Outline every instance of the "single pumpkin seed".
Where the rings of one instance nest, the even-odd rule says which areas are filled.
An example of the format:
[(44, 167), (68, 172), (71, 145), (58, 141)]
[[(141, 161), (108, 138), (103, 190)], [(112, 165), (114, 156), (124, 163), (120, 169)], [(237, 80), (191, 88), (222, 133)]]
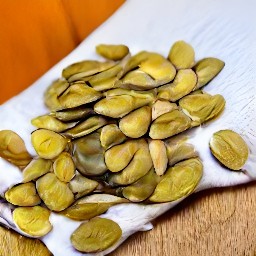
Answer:
[(162, 99), (174, 102), (185, 96), (191, 92), (195, 87), (197, 83), (197, 77), (195, 73), (192, 69), (183, 69), (178, 71), (176, 76), (173, 82), (169, 84), (163, 85), (162, 87), (158, 88), (158, 93), (157, 98)]
[(146, 134), (150, 125), (151, 121), (151, 107), (147, 106), (145, 106), (135, 110), (124, 117), (120, 120), (119, 125), (120, 130), (128, 137), (133, 138), (138, 138)]
[(153, 164), (156, 174), (160, 176), (163, 175), (166, 170), (168, 162), (166, 147), (163, 141), (159, 140), (149, 140), (149, 149)]
[(108, 124), (110, 125), (106, 125), (101, 129), (100, 136), (100, 140), (101, 144), (104, 149), (108, 149), (116, 145), (120, 144), (126, 140), (127, 138), (122, 132), (116, 124)]
[(14, 132), (10, 130), (1, 130), (0, 133), (0, 157), (4, 158), (7, 161), (21, 168), (23, 168), (33, 159), (30, 155), (27, 150), (24, 142), (19, 135)]
[(157, 100), (152, 106), (152, 120), (156, 120), (155, 119), (163, 114), (170, 112), (173, 110), (177, 110), (178, 108), (177, 104), (169, 102), (170, 101), (162, 100)]
[(224, 62), (216, 58), (211, 58), (213, 57), (209, 58), (205, 58), (197, 62), (195, 66), (193, 68), (197, 74), (198, 80), (197, 84), (196, 89), (200, 88), (210, 82), (214, 77), (218, 75), (218, 74), (223, 68), (225, 64)]
[(66, 152), (62, 152), (55, 160), (53, 164), (53, 169), (55, 174), (58, 178), (60, 180), (64, 182), (68, 182), (72, 179), (75, 174), (75, 170), (76, 168), (74, 163), (70, 154)]
[(36, 181), (36, 186), (38, 193), (40, 197), (44, 202), (45, 204), (50, 210), (59, 212), (65, 209), (72, 204), (74, 200), (74, 196), (72, 192), (66, 183), (59, 180), (54, 173), (48, 173), (43, 176)]
[(39, 196), (38, 195), (35, 186), (36, 185), (32, 182), (27, 182), (29, 183), (20, 184), (13, 187), (8, 190), (7, 191), (5, 194), (5, 199), (9, 202), (14, 205), (21, 206), (34, 206), (40, 204), (41, 201)]
[(48, 159), (52, 159), (56, 157), (66, 148), (68, 141), (66, 138), (59, 134), (49, 130), (44, 129), (41, 129), (34, 131), (31, 136), (31, 138), (32, 144), (37, 153), (41, 158)]
[(70, 239), (72, 244), (76, 250), (87, 253), (99, 252), (107, 249), (116, 243), (120, 239), (122, 235), (122, 231), (119, 225), (115, 222), (111, 220), (97, 217), (87, 222), (81, 224), (72, 234)]
[(182, 112), (178, 110), (174, 110), (172, 111), (164, 114), (159, 117), (155, 120), (153, 122), (150, 127), (149, 136), (153, 139), (164, 139), (172, 136), (182, 132), (191, 127), (191, 119)]
[(166, 172), (162, 179), (157, 186), (153, 194), (149, 199), (152, 202), (158, 202), (158, 203), (174, 201), (186, 196), (192, 193), (198, 184), (201, 179), (203, 172), (203, 166), (201, 162), (198, 158), (191, 158), (193, 159), (186, 160), (178, 163), (174, 166), (169, 168)]
[(87, 220), (99, 215), (105, 212), (112, 206), (117, 204), (126, 203), (128, 202), (128, 200), (123, 198), (107, 194), (94, 194), (92, 195), (86, 196), (78, 200), (71, 206), (65, 210), (61, 212), (61, 213), (67, 217), (72, 219), (81, 221), (82, 220)]
[(52, 161), (50, 160), (45, 159), (41, 158), (36, 158), (38, 159), (33, 159), (25, 168), (22, 173), (23, 175), (23, 183), (29, 182), (30, 181), (35, 180), (41, 176), (49, 172), (50, 172), (52, 165)]
[(237, 133), (231, 130), (221, 130), (215, 133), (214, 133), (210, 141), (210, 148), (212, 153), (223, 165), (232, 170), (241, 170), (248, 158), (249, 154), (249, 149), (246, 143), (241, 136)]
[(126, 46), (121, 44), (117, 45), (105, 44), (100, 44), (96, 46), (96, 52), (100, 55), (107, 59), (117, 61), (123, 59), (129, 52), (129, 48)]
[(20, 207), (16, 208), (13, 212), (13, 219), (15, 223), (19, 228), (20, 229), (27, 234), (34, 237), (41, 237), (47, 234), (48, 233), (52, 230), (52, 226), (49, 220), (50, 215), (50, 211), (40, 206), (35, 206), (33, 207)]
[(178, 69), (186, 69), (190, 68), (194, 65), (195, 53), (193, 47), (189, 44), (184, 41), (176, 41), (171, 48), (169, 53), (168, 58), (174, 66)]
[(104, 159), (104, 149), (101, 145), (100, 139), (100, 135), (97, 131), (93, 133), (88, 135), (84, 137), (78, 139), (74, 141), (74, 161), (77, 168), (83, 175), (94, 176), (100, 175), (104, 174), (107, 170), (107, 168)]

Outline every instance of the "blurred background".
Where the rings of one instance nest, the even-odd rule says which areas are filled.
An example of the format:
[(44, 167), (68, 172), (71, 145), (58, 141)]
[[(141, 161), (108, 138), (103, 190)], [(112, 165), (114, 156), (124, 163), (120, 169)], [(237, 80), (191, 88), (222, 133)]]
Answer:
[(110, 16), (124, 3), (124, 0), (53, 0), (49, 1), (45, 0), (13, 0), (9, 1), (5, 0), (0, 0), (0, 8), (1, 12), (0, 19), (0, 66), (1, 74), (0, 99), (0, 104), (17, 94), (30, 85), (46, 72), (50, 68), (64, 57), (76, 47), (81, 41)]

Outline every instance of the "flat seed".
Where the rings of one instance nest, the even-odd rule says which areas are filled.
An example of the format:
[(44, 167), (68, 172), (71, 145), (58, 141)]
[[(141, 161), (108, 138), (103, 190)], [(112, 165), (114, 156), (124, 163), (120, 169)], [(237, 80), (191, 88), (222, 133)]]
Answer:
[(176, 164), (174, 167), (170, 167), (165, 174), (162, 179), (157, 186), (153, 194), (149, 199), (152, 202), (168, 202), (177, 200), (188, 195), (192, 193), (198, 184), (201, 179), (203, 172), (203, 168), (202, 164), (198, 158), (194, 158), (192, 159), (186, 160)]
[(157, 100), (152, 106), (152, 120), (156, 120), (155, 119), (163, 114), (170, 112), (173, 110), (177, 110), (178, 108), (177, 104), (169, 102), (170, 101), (162, 100)]
[(120, 120), (119, 125), (120, 130), (127, 136), (131, 138), (138, 138), (146, 134), (150, 125), (151, 121), (151, 107), (147, 106), (145, 106), (135, 110), (124, 117)]
[(121, 131), (117, 125), (115, 124), (108, 124), (110, 125), (106, 125), (101, 129), (100, 136), (100, 140), (101, 144), (104, 149), (108, 149), (116, 145), (120, 144), (126, 140), (127, 138)]
[(89, 179), (78, 173), (76, 173), (75, 177), (70, 181), (69, 186), (69, 187), (75, 196), (76, 200), (77, 199), (94, 191), (99, 184), (97, 181)]
[(74, 196), (72, 192), (66, 183), (61, 181), (52, 173), (48, 173), (43, 176), (36, 181), (36, 186), (38, 193), (40, 197), (44, 202), (45, 204), (50, 210), (59, 212), (65, 209), (72, 204), (74, 200)]
[(221, 130), (215, 133), (214, 133), (210, 141), (210, 148), (212, 153), (223, 165), (232, 170), (241, 170), (248, 158), (249, 154), (249, 149), (246, 143), (241, 136), (237, 133), (231, 130)]
[(105, 250), (113, 245), (120, 239), (122, 235), (122, 231), (118, 224), (111, 220), (97, 217), (85, 223), (83, 223), (72, 233), (71, 238), (71, 242), (74, 247), (79, 251), (88, 253), (95, 252), (99, 252)]
[(105, 212), (112, 206), (117, 204), (126, 203), (128, 202), (128, 200), (123, 198), (107, 194), (95, 194), (87, 196), (86, 196), (78, 200), (71, 206), (61, 213), (64, 215), (69, 218), (76, 220), (87, 220), (99, 215)]
[(171, 48), (169, 53), (168, 58), (174, 66), (178, 69), (185, 69), (190, 68), (194, 65), (195, 53), (193, 47), (189, 44), (183, 41), (176, 41)]
[(172, 136), (182, 132), (189, 128), (190, 128), (191, 122), (190, 118), (185, 115), (185, 114), (178, 110), (174, 110), (172, 111), (164, 114), (159, 117), (152, 123), (150, 128), (149, 135), (152, 139), (164, 139)]
[(171, 138), (165, 141), (165, 144), (167, 151), (168, 162), (169, 166), (172, 166), (181, 161), (186, 160), (192, 158), (198, 157), (198, 154), (192, 144), (186, 142), (187, 137), (181, 137), (181, 139), (178, 135), (178, 137)]
[(79, 106), (79, 107), (69, 109), (65, 109), (52, 112), (49, 114), (51, 115), (59, 120), (64, 122), (77, 121), (81, 119), (83, 119), (90, 116), (91, 115), (95, 114), (92, 108), (87, 107), (83, 106)]
[(59, 101), (63, 109), (64, 108), (72, 108), (80, 106), (97, 100), (102, 97), (102, 94), (94, 89), (85, 84), (86, 83), (78, 82), (80, 83), (75, 83), (70, 86), (59, 98)]
[(163, 175), (166, 170), (168, 162), (166, 147), (163, 141), (159, 140), (150, 140), (149, 143), (149, 149), (153, 164), (156, 174), (160, 176)]
[(16, 208), (13, 212), (13, 219), (15, 223), (22, 231), (31, 236), (36, 237), (41, 237), (45, 235), (51, 231), (52, 230), (52, 226), (49, 220), (50, 215), (50, 211), (40, 206), (36, 206), (32, 207), (20, 207)]
[(39, 196), (38, 195), (35, 186), (36, 185), (32, 182), (28, 182), (30, 183), (20, 184), (15, 186), (9, 189), (5, 194), (5, 199), (9, 202), (14, 205), (21, 206), (34, 206), (40, 204), (41, 201)]
[(27, 150), (24, 141), (16, 133), (10, 130), (1, 130), (0, 133), (0, 157), (4, 158), (7, 161), (21, 168), (25, 167), (32, 159)]
[(32, 144), (37, 153), (41, 158), (48, 159), (52, 159), (59, 155), (66, 147), (68, 142), (68, 140), (64, 137), (52, 131), (44, 129), (40, 129), (35, 131), (34, 131), (31, 136)]
[(157, 98), (162, 99), (174, 102), (185, 96), (191, 92), (195, 87), (197, 83), (197, 77), (195, 73), (192, 69), (183, 69), (178, 71), (176, 76), (174, 80), (171, 84), (167, 84), (159, 88), (158, 89), (158, 93)]
[(108, 180), (110, 185), (127, 185), (131, 184), (135, 182), (146, 174), (151, 168), (153, 164), (152, 165), (152, 160), (150, 155), (148, 146), (147, 142), (143, 139), (141, 139), (136, 141), (136, 142), (138, 149), (135, 153), (132, 159), (129, 163), (121, 172), (115, 173), (110, 175), (109, 180)]
[(51, 110), (61, 109), (62, 107), (59, 101), (58, 97), (69, 87), (69, 83), (65, 80), (56, 80), (48, 87), (44, 94), (44, 102), (47, 107)]
[(196, 63), (196, 64), (193, 68), (197, 74), (198, 80), (197, 84), (196, 89), (200, 88), (205, 85), (213, 79), (223, 68), (225, 64), (224, 62), (216, 58), (205, 58)]
[(218, 94), (213, 96), (208, 94), (196, 94), (194, 95), (189, 95), (183, 98), (179, 101), (179, 104), (183, 112), (193, 120), (192, 125), (193, 126), (197, 126), (207, 121), (216, 117), (224, 110), (225, 104), (225, 100), (222, 96)]
[(55, 174), (58, 178), (60, 180), (64, 182), (68, 182), (72, 179), (75, 174), (75, 170), (76, 168), (74, 163), (70, 154), (66, 152), (62, 152), (55, 160), (53, 164), (53, 169)]
[(62, 76), (70, 81), (75, 81), (79, 80), (84, 77), (93, 75), (97, 73), (101, 72), (110, 68), (116, 63), (112, 62), (104, 62), (89, 60), (85, 60), (87, 61), (83, 61), (76, 63), (72, 64), (64, 69), (63, 68)]
[(74, 123), (64, 123), (60, 121), (56, 118), (50, 115), (42, 115), (44, 116), (39, 116), (31, 120), (32, 125), (38, 128), (41, 128), (51, 130), (57, 132), (62, 132), (70, 128), (76, 124)]
[(26, 167), (23, 171), (22, 173), (23, 175), (23, 182), (25, 183), (30, 181), (35, 180), (41, 176), (49, 172), (50, 172), (52, 165), (52, 161), (50, 160), (39, 158), (37, 159), (33, 159)]
[(129, 48), (127, 46), (123, 45), (115, 45), (105, 44), (101, 44), (96, 46), (96, 52), (100, 55), (107, 59), (116, 61), (120, 60), (126, 56), (129, 52)]
[(124, 197), (133, 202), (141, 202), (147, 199), (154, 191), (159, 181), (159, 177), (156, 174), (155, 170), (152, 168), (147, 174), (132, 184), (123, 188), (122, 193)]
[(107, 168), (104, 159), (104, 150), (100, 142), (100, 133), (96, 132), (81, 138), (74, 141), (74, 161), (77, 168), (83, 175), (94, 176), (100, 175), (104, 174), (107, 170)]
[(86, 120), (79, 123), (74, 127), (66, 131), (65, 134), (72, 137), (73, 138), (78, 138), (89, 134), (103, 126), (107, 124), (109, 122), (104, 117), (98, 116), (93, 116), (86, 119)]

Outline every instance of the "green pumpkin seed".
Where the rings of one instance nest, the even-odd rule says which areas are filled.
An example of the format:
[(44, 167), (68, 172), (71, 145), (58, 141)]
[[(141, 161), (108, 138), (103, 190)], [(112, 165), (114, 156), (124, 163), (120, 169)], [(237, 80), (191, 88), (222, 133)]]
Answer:
[(96, 52), (100, 55), (107, 59), (117, 61), (122, 59), (129, 53), (129, 49), (127, 46), (123, 45), (115, 45), (105, 44), (101, 44), (96, 46)]
[(214, 133), (210, 141), (210, 148), (212, 153), (223, 165), (232, 170), (239, 170), (243, 167), (247, 160), (249, 155), (249, 149), (246, 143), (241, 136), (237, 133), (231, 130), (221, 130), (215, 133)]

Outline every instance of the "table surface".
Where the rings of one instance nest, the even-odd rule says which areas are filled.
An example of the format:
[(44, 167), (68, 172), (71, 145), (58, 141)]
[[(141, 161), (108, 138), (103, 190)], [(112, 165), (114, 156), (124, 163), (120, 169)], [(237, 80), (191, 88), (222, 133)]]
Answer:
[[(256, 247), (255, 243), (256, 239), (256, 220), (255, 216), (256, 202), (253, 198), (256, 198), (256, 182), (232, 188), (227, 188), (215, 189), (200, 192), (191, 196), (175, 208), (169, 211), (154, 221), (154, 229), (150, 231), (138, 233), (129, 238), (124, 244), (111, 254), (113, 256), (125, 255), (144, 256), (159, 255), (166, 256), (215, 255), (252, 255), (256, 255)], [(11, 231), (7, 231), (3, 228), (0, 228), (0, 237), (3, 245), (0, 249), (0, 255), (5, 256), (16, 255), (14, 256), (33, 255), (36, 251), (38, 256), (46, 256), (50, 255), (42, 243), (36, 240), (25, 238)]]

